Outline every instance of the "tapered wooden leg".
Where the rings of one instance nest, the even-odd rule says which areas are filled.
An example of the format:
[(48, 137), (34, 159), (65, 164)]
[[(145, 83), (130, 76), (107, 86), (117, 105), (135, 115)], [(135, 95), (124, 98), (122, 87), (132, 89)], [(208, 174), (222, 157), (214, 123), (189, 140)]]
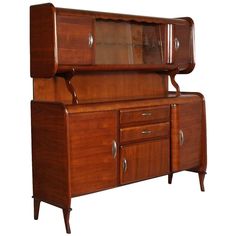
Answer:
[(65, 222), (66, 232), (69, 234), (71, 234), (70, 224), (69, 223), (70, 213), (71, 209), (63, 209), (64, 220)]
[(171, 184), (172, 183), (173, 173), (169, 174), (168, 175), (168, 183)]
[(37, 220), (38, 220), (40, 205), (40, 203), (41, 201), (37, 199), (34, 199), (34, 219)]
[(205, 173), (206, 174), (205, 172), (199, 172), (198, 175), (199, 175), (199, 179), (201, 191), (205, 192), (203, 191), (205, 191), (204, 184)]

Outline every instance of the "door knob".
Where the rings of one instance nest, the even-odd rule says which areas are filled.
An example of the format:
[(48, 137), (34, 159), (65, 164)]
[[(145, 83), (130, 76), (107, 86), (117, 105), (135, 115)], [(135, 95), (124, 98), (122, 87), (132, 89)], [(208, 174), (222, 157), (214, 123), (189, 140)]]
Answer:
[(184, 134), (182, 130), (180, 128), (179, 133), (179, 139), (180, 145), (181, 147), (184, 143)]
[(123, 159), (123, 172), (125, 173), (127, 170), (127, 160), (125, 159)]
[(89, 32), (88, 43), (89, 47), (91, 48), (92, 47), (94, 42), (93, 35), (90, 33)]
[(117, 144), (115, 140), (113, 140), (112, 143), (112, 155), (115, 160), (117, 153)]

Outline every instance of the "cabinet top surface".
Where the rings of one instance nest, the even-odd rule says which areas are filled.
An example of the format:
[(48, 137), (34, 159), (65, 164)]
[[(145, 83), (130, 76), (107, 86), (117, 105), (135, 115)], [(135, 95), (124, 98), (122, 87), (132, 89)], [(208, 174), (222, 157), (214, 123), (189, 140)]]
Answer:
[[(189, 17), (173, 18), (157, 17), (138, 15), (126, 14), (107, 12), (93, 11), (89, 10), (73, 9), (56, 7), (51, 3), (44, 3), (46, 4), (32, 5), (31, 8), (35, 7), (46, 6), (50, 7), (55, 10), (56, 14), (71, 15), (77, 15), (92, 16), (97, 19), (105, 19), (130, 21), (131, 20), (139, 22), (154, 23), (159, 23), (180, 24), (187, 25), (185, 24), (191, 21), (192, 24), (192, 19)], [(188, 22), (186, 22), (186, 19), (188, 19)]]

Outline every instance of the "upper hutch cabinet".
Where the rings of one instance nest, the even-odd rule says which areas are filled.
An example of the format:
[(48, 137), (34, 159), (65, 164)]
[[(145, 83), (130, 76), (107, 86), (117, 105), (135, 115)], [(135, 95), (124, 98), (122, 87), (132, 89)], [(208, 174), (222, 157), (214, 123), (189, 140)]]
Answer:
[[(158, 71), (158, 66), (164, 68), (169, 69), (178, 68), (180, 73), (188, 73), (193, 69), (194, 65), (193, 40), (193, 22), (190, 18), (168, 19), (146, 17), (145, 22), (142, 17), (138, 17), (134, 20), (129, 16), (125, 16), (121, 18), (114, 14), (91, 13), (84, 11), (70, 11), (66, 9), (55, 8), (52, 4), (45, 4), (31, 7), (31, 73), (32, 77), (52, 77), (57, 73), (63, 73), (69, 70), (89, 70), (89, 66), (103, 65), (106, 67), (93, 67), (93, 70), (108, 70), (112, 68), (108, 65), (114, 65), (124, 69), (148, 69), (151, 65), (152, 70)], [(127, 65), (132, 65), (137, 67), (127, 67)]]

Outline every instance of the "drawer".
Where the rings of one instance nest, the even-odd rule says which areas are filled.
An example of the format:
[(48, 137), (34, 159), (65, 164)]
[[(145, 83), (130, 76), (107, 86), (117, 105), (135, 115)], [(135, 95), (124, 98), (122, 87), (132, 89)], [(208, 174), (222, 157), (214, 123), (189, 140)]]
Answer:
[(120, 124), (126, 124), (142, 122), (148, 122), (152, 121), (159, 122), (164, 122), (169, 121), (170, 113), (170, 108), (167, 104), (167, 106), (162, 106), (146, 108), (130, 109), (121, 110), (120, 113)]
[(122, 143), (139, 140), (144, 140), (154, 138), (168, 137), (170, 132), (169, 122), (165, 122), (167, 123), (153, 124), (146, 125), (131, 127), (125, 128), (121, 128), (120, 131), (120, 142)]

